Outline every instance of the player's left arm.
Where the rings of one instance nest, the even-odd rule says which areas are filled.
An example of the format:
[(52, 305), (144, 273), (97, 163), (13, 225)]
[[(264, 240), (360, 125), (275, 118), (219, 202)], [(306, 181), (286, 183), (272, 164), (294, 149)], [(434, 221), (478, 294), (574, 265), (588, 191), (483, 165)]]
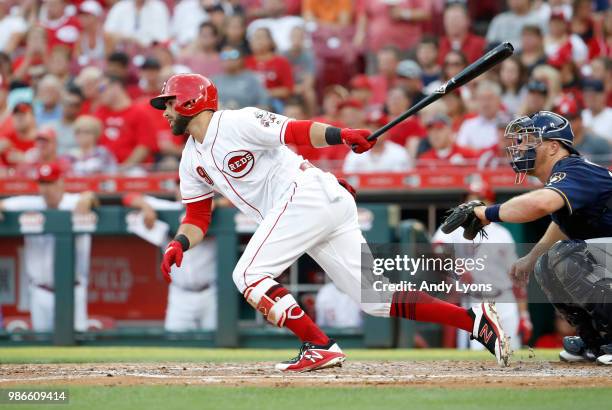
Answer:
[(343, 144), (350, 146), (356, 145), (355, 152), (362, 153), (372, 148), (375, 144), (376, 140), (370, 141), (366, 138), (372, 133), (368, 130), (364, 129), (338, 128), (326, 124), (312, 121), (296, 120), (290, 120), (287, 125), (285, 133), (285, 143), (292, 143), (299, 146), (311, 146), (317, 148)]
[(474, 211), (477, 217), (485, 224), (495, 221), (496, 222), (500, 221), (514, 223), (523, 223), (530, 222), (551, 214), (567, 205), (565, 200), (558, 192), (551, 189), (543, 188), (520, 195), (501, 204), (497, 204), (489, 207), (484, 206), (476, 207)]

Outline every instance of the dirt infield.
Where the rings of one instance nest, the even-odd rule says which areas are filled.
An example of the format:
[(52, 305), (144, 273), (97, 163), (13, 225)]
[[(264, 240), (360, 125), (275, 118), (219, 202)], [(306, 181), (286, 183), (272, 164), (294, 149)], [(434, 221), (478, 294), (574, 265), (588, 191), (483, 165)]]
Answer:
[(272, 362), (226, 363), (168, 363), (146, 364), (141, 363), (97, 364), (16, 364), (0, 365), (0, 387), (19, 385), (43, 385), (84, 386), (192, 385), (247, 386), (311, 386), (315, 384), (326, 386), (384, 386), (388, 385), (468, 388), (483, 387), (505, 387), (560, 388), (565, 386), (578, 387), (612, 387), (612, 368), (590, 364), (570, 364), (542, 361), (517, 361), (507, 368), (498, 368), (490, 361), (439, 361), (352, 361), (345, 363), (343, 367), (296, 375), (287, 375), (274, 371)]

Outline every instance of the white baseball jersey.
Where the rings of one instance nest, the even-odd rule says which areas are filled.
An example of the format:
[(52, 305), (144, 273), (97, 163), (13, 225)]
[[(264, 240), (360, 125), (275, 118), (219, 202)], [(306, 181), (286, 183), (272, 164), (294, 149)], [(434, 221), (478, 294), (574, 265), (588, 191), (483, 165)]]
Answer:
[(327, 283), (317, 293), (315, 305), (316, 317), (316, 323), (320, 326), (335, 327), (339, 328), (350, 327), (360, 327), (362, 323), (361, 309), (358, 303), (351, 299), (347, 294), (342, 292), (332, 283)]
[(283, 196), (295, 179), (303, 159), (284, 145), (284, 135), (288, 121), (287, 117), (255, 108), (250, 107), (239, 110), (225, 110), (214, 112), (202, 144), (198, 143), (193, 137), (189, 138), (183, 151), (179, 170), (181, 195), (184, 203), (196, 202), (213, 196), (213, 191), (217, 191), (229, 200), (242, 212), (261, 222), (265, 216)]
[[(515, 247), (515, 242), (511, 234), (508, 229), (497, 223), (491, 223), (485, 227), (488, 238), (477, 239), (473, 242), (463, 238), (463, 227), (458, 229), (449, 234), (445, 234), (438, 228), (432, 239), (432, 243), (461, 244), (457, 250), (465, 251), (468, 246), (473, 245), (473, 257), (485, 257), (489, 261), (486, 265), (486, 270), (470, 272), (475, 281), (479, 283), (493, 283), (497, 289), (504, 290), (512, 289), (512, 282), (509, 276), (510, 269), (512, 265), (518, 258)], [(501, 244), (507, 244), (512, 246), (504, 246)], [(490, 262), (495, 260), (495, 264)]]
[[(180, 268), (174, 265), (171, 268), (172, 283), (179, 288), (188, 290), (199, 289), (208, 283), (211, 287), (215, 284), (216, 278), (216, 243), (214, 239), (206, 238), (203, 241), (184, 253), (184, 258)], [(184, 206), (179, 202), (167, 200), (146, 195), (142, 198), (155, 210), (183, 210)], [(178, 218), (182, 220), (183, 215)]]
[[(26, 273), (33, 284), (53, 287), (54, 281), (54, 259), (55, 239), (53, 234), (24, 235), (24, 256)], [(91, 234), (77, 234), (75, 238), (75, 279), (86, 283), (89, 273), (91, 242)], [(48, 208), (42, 196), (16, 196), (7, 198), (2, 201), (3, 209), (7, 211), (42, 211)], [(64, 193), (58, 207), (59, 210), (73, 211), (80, 198), (80, 194), (72, 193)]]

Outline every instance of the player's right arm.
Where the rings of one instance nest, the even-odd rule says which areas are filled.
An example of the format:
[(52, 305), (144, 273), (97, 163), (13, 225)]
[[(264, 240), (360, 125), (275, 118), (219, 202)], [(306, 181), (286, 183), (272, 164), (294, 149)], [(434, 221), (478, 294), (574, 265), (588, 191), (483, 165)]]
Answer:
[(512, 265), (510, 275), (520, 283), (526, 283), (535, 265), (538, 258), (550, 249), (552, 245), (561, 240), (567, 239), (567, 237), (555, 222), (551, 222), (545, 233), (528, 254), (519, 259)]
[(285, 143), (290, 142), (296, 145), (309, 146), (319, 148), (335, 145), (345, 144), (349, 146), (355, 146), (354, 152), (358, 153), (362, 153), (367, 151), (375, 145), (377, 140), (368, 141), (367, 137), (372, 133), (368, 130), (362, 129), (340, 128), (334, 127), (327, 124), (305, 120), (290, 120), (286, 127), (285, 136)]

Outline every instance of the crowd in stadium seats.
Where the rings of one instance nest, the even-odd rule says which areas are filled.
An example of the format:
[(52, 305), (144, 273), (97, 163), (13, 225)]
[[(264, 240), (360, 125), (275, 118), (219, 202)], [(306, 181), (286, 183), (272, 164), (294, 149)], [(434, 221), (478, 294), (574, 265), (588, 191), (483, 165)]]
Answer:
[(67, 171), (79, 175), (120, 172), (139, 175), (150, 170), (176, 170), (185, 138), (172, 135), (166, 121), (147, 102), (160, 91), (165, 80), (174, 73), (195, 72), (211, 77), (219, 88), (221, 108), (231, 109), (255, 105), (299, 119), (311, 118), (338, 126), (376, 129), (437, 88), (500, 41), (511, 41), (517, 52), (498, 67), (391, 130), (368, 155), (356, 156), (343, 146), (317, 150), (300, 147), (299, 154), (327, 168), (349, 172), (391, 172), (445, 166), (477, 166), (481, 168), (505, 166), (503, 128), (512, 117), (552, 109), (569, 118), (575, 133), (577, 149), (594, 161), (610, 166), (612, 155), (612, 13), (606, 0), (510, 0), (506, 2), (455, 0), (161, 0), (0, 0), (0, 176), (27, 174), (34, 164), (60, 160)]

